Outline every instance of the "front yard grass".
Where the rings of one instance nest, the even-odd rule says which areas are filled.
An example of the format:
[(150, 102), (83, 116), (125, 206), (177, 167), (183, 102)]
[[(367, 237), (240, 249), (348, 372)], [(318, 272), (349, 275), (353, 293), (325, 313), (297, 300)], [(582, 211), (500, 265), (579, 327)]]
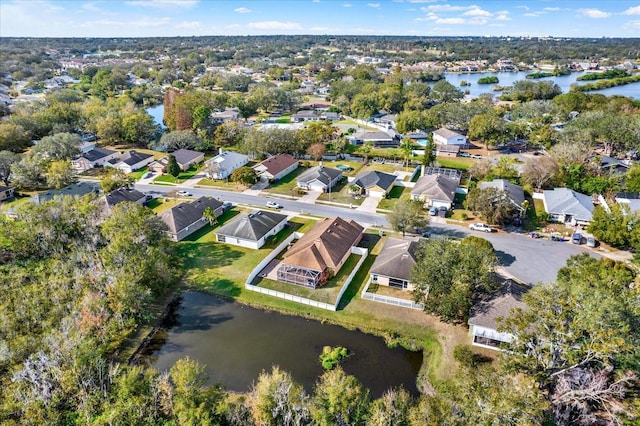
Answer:
[(180, 184), (189, 179), (193, 177), (198, 173), (199, 169), (196, 167), (192, 167), (187, 170), (182, 172), (176, 177), (169, 174), (166, 174), (159, 176), (153, 180), (154, 183), (167, 183)]
[(196, 187), (209, 187), (218, 188), (226, 191), (230, 191), (241, 192), (248, 188), (245, 185), (234, 182), (229, 182), (225, 180), (215, 180), (204, 178), (197, 183)]
[(288, 174), (278, 181), (269, 185), (270, 186), (263, 191), (270, 193), (283, 195), (298, 196), (298, 193), (296, 192), (297, 184), (296, 178), (303, 173), (308, 170), (307, 168), (300, 166), (298, 168)]
[(354, 198), (350, 192), (350, 185), (345, 177), (341, 181), (332, 188), (331, 192), (323, 193), (319, 195), (318, 200), (325, 201), (340, 203), (348, 205), (358, 206), (362, 204), (364, 200), (364, 197)]
[(410, 197), (410, 188), (406, 187), (395, 186), (389, 193), (388, 197), (380, 200), (377, 207), (378, 210), (392, 210), (399, 200), (408, 200)]

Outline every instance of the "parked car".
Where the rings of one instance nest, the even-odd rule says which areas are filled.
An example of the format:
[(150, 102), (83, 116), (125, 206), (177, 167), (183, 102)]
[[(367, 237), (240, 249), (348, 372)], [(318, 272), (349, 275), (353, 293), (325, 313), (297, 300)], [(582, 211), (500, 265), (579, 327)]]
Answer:
[(180, 190), (175, 193), (179, 196), (192, 196), (192, 194), (185, 190)]
[(149, 178), (153, 176), (153, 172), (149, 171), (145, 173), (142, 177), (145, 179)]
[(471, 157), (471, 154), (467, 152), (459, 152), (458, 155), (460, 157)]
[(552, 232), (550, 235), (550, 240), (554, 241), (563, 242), (564, 240), (564, 238), (560, 232)]
[(232, 208), (233, 206), (233, 204), (232, 203), (228, 201), (224, 201), (222, 205), (223, 211), (226, 211)]
[(483, 156), (478, 154), (475, 154), (471, 155), (471, 158), (476, 159), (482, 159), (483, 157)]
[(444, 206), (440, 206), (438, 209), (438, 215), (442, 217), (446, 217), (446, 214), (448, 209)]
[(438, 211), (438, 208), (435, 206), (431, 206), (429, 210), (429, 214), (430, 216), (434, 216), (437, 215)]
[(266, 206), (272, 208), (279, 209), (283, 208), (283, 206), (274, 201), (267, 201)]
[(586, 238), (586, 243), (587, 247), (595, 248), (598, 244), (598, 242), (594, 237), (590, 236)]
[(579, 233), (574, 233), (571, 240), (573, 244), (582, 244), (582, 238), (583, 238), (581, 234)]
[(484, 232), (491, 233), (493, 230), (489, 225), (481, 223), (474, 223), (469, 225), (469, 229)]

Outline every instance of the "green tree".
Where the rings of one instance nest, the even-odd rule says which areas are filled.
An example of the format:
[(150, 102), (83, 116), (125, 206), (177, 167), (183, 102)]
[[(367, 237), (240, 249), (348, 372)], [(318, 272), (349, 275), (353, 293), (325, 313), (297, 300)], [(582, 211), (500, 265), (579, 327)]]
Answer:
[(462, 99), (464, 95), (463, 92), (444, 79), (442, 79), (435, 83), (431, 91), (430, 97), (435, 100), (444, 103), (454, 102)]
[(381, 398), (377, 399), (372, 403), (369, 417), (367, 424), (373, 426), (409, 426), (409, 413), (413, 404), (413, 400), (410, 394), (402, 388), (397, 389), (391, 389), (385, 392)]
[(170, 152), (181, 149), (194, 149), (202, 144), (202, 139), (191, 130), (178, 130), (164, 133), (157, 144), (156, 148)]
[(402, 232), (403, 236), (405, 235), (406, 231), (413, 231), (414, 228), (423, 229), (427, 226), (429, 222), (428, 218), (425, 214), (422, 206), (422, 202), (410, 200), (398, 200), (391, 212), (387, 214), (387, 221), (395, 231)]
[(624, 185), (626, 190), (630, 192), (640, 193), (640, 164), (636, 163), (627, 170), (624, 181)]
[(133, 183), (133, 179), (126, 174), (123, 170), (114, 168), (107, 168), (105, 173), (102, 177), (100, 181), (100, 187), (103, 192), (108, 193), (113, 191), (119, 188), (125, 188), (130, 187)]
[(181, 170), (174, 155), (170, 154), (168, 156), (168, 161), (166, 169), (168, 174), (174, 177), (178, 177), (179, 173), (180, 174)]
[(466, 208), (478, 214), (490, 224), (504, 225), (511, 222), (517, 212), (517, 208), (511, 200), (506, 192), (495, 188), (489, 188), (481, 189), (477, 187), (469, 191), (465, 203)]
[[(413, 295), (415, 301), (423, 304), (425, 312), (437, 315), (445, 321), (454, 322), (461, 322), (466, 321), (473, 301), (478, 297), (495, 289), (496, 285), (493, 273), (497, 264), (497, 259), (493, 250), (481, 247), (477, 244), (464, 242), (459, 244), (447, 239), (437, 239), (423, 242), (419, 253), (418, 260), (412, 272), (412, 282), (416, 284)], [(439, 259), (435, 263), (432, 259)]]
[(32, 145), (31, 137), (24, 128), (20, 125), (4, 122), (0, 124), (0, 150), (6, 150), (18, 153), (22, 152)]
[(74, 182), (75, 178), (74, 172), (70, 160), (66, 160), (54, 161), (49, 164), (47, 171), (45, 174), (47, 185), (56, 189), (60, 189)]
[(204, 211), (203, 212), (203, 218), (208, 221), (211, 226), (212, 226), (217, 223), (217, 216), (215, 210), (214, 210), (210, 207), (206, 207)]
[(508, 137), (504, 129), (504, 123), (498, 114), (493, 113), (475, 115), (471, 120), (469, 126), (469, 138), (472, 140), (483, 141), (487, 149), (491, 146), (496, 146), (500, 143), (505, 141)]
[(12, 165), (20, 161), (20, 156), (13, 152), (5, 150), (0, 151), (0, 180), (5, 186), (9, 185), (11, 174), (11, 169)]
[(413, 143), (411, 139), (409, 138), (404, 138), (401, 145), (400, 146), (402, 153), (405, 165), (408, 168), (410, 162), (413, 157)]
[(80, 153), (80, 148), (82, 141), (79, 135), (70, 133), (58, 133), (43, 138), (32, 148), (32, 152), (45, 158), (53, 160), (68, 160)]
[(251, 185), (256, 183), (257, 177), (255, 170), (252, 168), (247, 166), (243, 166), (233, 171), (231, 175), (231, 181), (236, 182), (246, 185)]
[(32, 153), (24, 153), (19, 162), (12, 164), (11, 168), (12, 184), (19, 188), (30, 189), (37, 189), (46, 187), (46, 179), (45, 175), (50, 161)]
[(340, 366), (331, 370), (327, 370), (320, 378), (315, 386), (311, 404), (311, 411), (314, 424), (321, 426), (330, 426), (338, 424), (349, 425), (364, 424), (367, 418), (370, 405), (369, 391), (365, 390), (355, 377), (346, 374)]
[(131, 113), (125, 115), (122, 119), (121, 125), (122, 137), (125, 142), (139, 146), (146, 147), (156, 141), (160, 133), (160, 127), (156, 124), (151, 116), (145, 111), (140, 111)]

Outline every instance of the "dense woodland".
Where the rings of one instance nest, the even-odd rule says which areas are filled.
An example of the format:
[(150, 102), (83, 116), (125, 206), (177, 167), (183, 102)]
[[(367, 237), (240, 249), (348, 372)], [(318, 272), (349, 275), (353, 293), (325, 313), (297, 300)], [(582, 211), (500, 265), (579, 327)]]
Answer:
[[(0, 366), (0, 424), (294, 425), (303, 424), (439, 425), (444, 424), (632, 424), (640, 414), (638, 372), (640, 368), (640, 297), (635, 270), (621, 263), (584, 256), (572, 258), (555, 283), (537, 285), (524, 299), (531, 309), (514, 312), (501, 326), (517, 338), (499, 362), (489, 363), (463, 346), (455, 350), (459, 371), (447, 380), (419, 377), (420, 398), (395, 388), (377, 400), (339, 368), (328, 370), (309, 393), (278, 367), (261, 375), (247, 394), (230, 394), (219, 386), (207, 386), (203, 367), (186, 358), (165, 373), (117, 362), (121, 345), (139, 325), (150, 319), (152, 303), (174, 291), (181, 276), (180, 262), (164, 232), (165, 226), (148, 208), (124, 204), (104, 219), (90, 196), (77, 200), (64, 198), (18, 210), (16, 221), (0, 220)], [(526, 192), (559, 186), (611, 198), (617, 191), (640, 192), (640, 165), (620, 175), (601, 168), (601, 155), (635, 158), (640, 150), (640, 103), (633, 99), (575, 92), (561, 94), (558, 87), (547, 81), (522, 81), (505, 90), (501, 104), (490, 95), (462, 103), (463, 92), (432, 73), (406, 71), (399, 66), (384, 74), (347, 58), (351, 54), (376, 55), (409, 64), (427, 60), (485, 59), (550, 60), (562, 65), (575, 58), (604, 58), (612, 62), (639, 56), (637, 39), (543, 40), (476, 38), (448, 38), (284, 36), (280, 37), (211, 37), (156, 39), (1, 39), (0, 78), (9, 88), (18, 79), (34, 90), (60, 70), (57, 55), (45, 53), (52, 48), (62, 54), (101, 53), (103, 59), (130, 58), (135, 61), (69, 71), (78, 82), (48, 92), (38, 100), (0, 109), (0, 181), (21, 191), (63, 187), (77, 179), (70, 166), (84, 135), (96, 136), (100, 145), (167, 149), (192, 148), (214, 153), (220, 146), (262, 158), (279, 152), (320, 158), (326, 152), (399, 158), (428, 165), (435, 160), (431, 151), (421, 159), (413, 158), (410, 142), (386, 151), (349, 145), (344, 135), (328, 122), (315, 123), (298, 130), (258, 130), (244, 124), (279, 114), (295, 113), (305, 103), (299, 85), (308, 75), (329, 86), (332, 111), (364, 120), (381, 111), (395, 114), (399, 133), (449, 128), (469, 136), (475, 144), (501, 148), (520, 140), (546, 153), (523, 164), (521, 174), (510, 157), (501, 157), (495, 164), (481, 159), (472, 166), (468, 207), (497, 225), (510, 220), (512, 207), (499, 194), (479, 191), (477, 182), (500, 177), (525, 186)], [(464, 322), (471, 302), (496, 288), (490, 278), (497, 262), (493, 249), (474, 237), (458, 244), (439, 239), (421, 247), (425, 261), (414, 271), (419, 285), (416, 295), (429, 312), (448, 322)], [(590, 231), (598, 238), (620, 248), (640, 249), (640, 217), (623, 209), (596, 209)], [(224, 67), (241, 64), (265, 72), (264, 82), (206, 67)], [(242, 121), (218, 124), (211, 119), (212, 111), (237, 107)], [(163, 133), (144, 108), (164, 102), (167, 131)], [(131, 183), (129, 178), (113, 172), (102, 180), (104, 191)], [(449, 266), (446, 274), (430, 259), (436, 256)], [(134, 86), (128, 72), (148, 81)]]

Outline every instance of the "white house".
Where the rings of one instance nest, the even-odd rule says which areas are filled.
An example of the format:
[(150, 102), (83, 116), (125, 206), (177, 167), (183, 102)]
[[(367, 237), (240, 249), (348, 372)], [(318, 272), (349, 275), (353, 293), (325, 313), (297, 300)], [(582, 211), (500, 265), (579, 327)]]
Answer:
[(230, 176), (233, 171), (247, 164), (250, 158), (246, 155), (231, 151), (221, 151), (218, 155), (210, 159), (205, 162), (205, 173), (208, 178), (213, 179), (225, 179)]
[(543, 202), (546, 212), (550, 214), (552, 221), (571, 224), (573, 226), (577, 225), (586, 226), (592, 221), (592, 213), (594, 206), (592, 196), (581, 194), (567, 188), (554, 188), (556, 189), (543, 191)]
[(332, 188), (343, 176), (342, 170), (320, 166), (316, 166), (309, 169), (297, 177), (296, 182), (298, 187), (306, 190), (313, 191), (326, 192)]
[(154, 161), (154, 156), (151, 154), (147, 154), (131, 150), (123, 154), (118, 158), (114, 158), (106, 162), (104, 166), (113, 167), (122, 170), (126, 173), (130, 173), (138, 170), (146, 166)]
[(442, 145), (450, 145), (467, 146), (467, 138), (463, 135), (451, 130), (444, 128), (433, 131), (433, 140), (435, 144)]
[(240, 246), (258, 250), (266, 241), (270, 236), (275, 235), (284, 228), (287, 222), (287, 215), (268, 211), (259, 210), (247, 213), (241, 215), (231, 222), (219, 228), (216, 232), (216, 238), (218, 242)]
[(277, 181), (290, 173), (299, 167), (299, 160), (288, 154), (277, 154), (266, 159), (253, 167), (261, 181)]
[(106, 166), (109, 162), (118, 158), (118, 153), (119, 152), (100, 148), (94, 148), (77, 156), (72, 159), (72, 165), (73, 169), (79, 172), (82, 172), (93, 168)]

